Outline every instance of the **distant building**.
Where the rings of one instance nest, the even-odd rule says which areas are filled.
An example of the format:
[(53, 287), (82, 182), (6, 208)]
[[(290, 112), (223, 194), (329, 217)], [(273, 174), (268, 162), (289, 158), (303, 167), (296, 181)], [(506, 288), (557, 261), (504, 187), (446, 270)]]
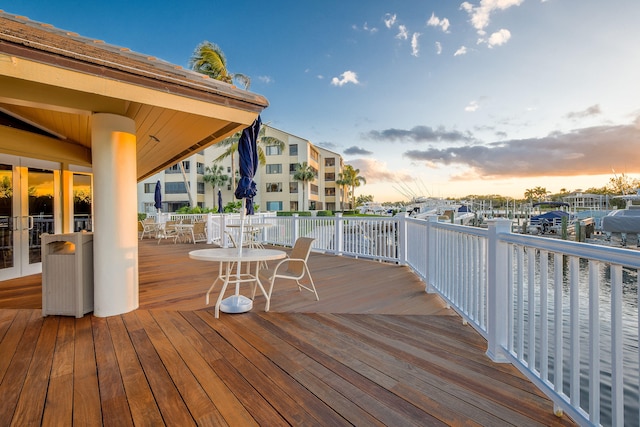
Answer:
[(609, 200), (607, 195), (585, 193), (577, 191), (562, 197), (562, 200), (570, 205), (570, 209), (574, 211), (581, 210), (604, 210), (609, 209)]
[[(338, 154), (313, 144), (309, 141), (269, 126), (265, 125), (265, 135), (276, 138), (284, 142), (284, 149), (274, 146), (262, 146), (266, 160), (265, 165), (259, 165), (255, 180), (258, 192), (254, 200), (260, 211), (270, 211), (343, 210), (344, 189), (336, 183), (343, 170), (344, 165), (342, 157)], [(223, 154), (226, 148), (218, 145), (214, 145), (190, 157), (182, 162), (183, 170), (176, 164), (138, 183), (138, 203), (140, 212), (151, 213), (156, 211), (154, 204), (154, 193), (157, 180), (161, 182), (163, 201), (162, 212), (173, 212), (183, 206), (217, 207), (217, 190), (204, 181), (205, 166), (211, 167), (219, 156)], [(297, 165), (305, 162), (315, 170), (316, 178), (311, 182), (307, 182), (303, 190), (303, 183), (293, 179)], [(233, 194), (235, 189), (230, 180), (221, 189), (223, 205), (236, 200)], [(224, 168), (224, 173), (231, 178), (232, 170), (230, 156), (216, 163)], [(238, 157), (234, 156), (236, 175)], [(303, 206), (303, 198), (308, 202), (308, 206)]]

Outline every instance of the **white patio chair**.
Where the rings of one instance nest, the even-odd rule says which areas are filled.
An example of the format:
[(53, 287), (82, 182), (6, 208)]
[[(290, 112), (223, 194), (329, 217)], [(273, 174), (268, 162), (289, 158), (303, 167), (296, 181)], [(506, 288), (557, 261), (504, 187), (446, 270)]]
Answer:
[(164, 239), (173, 239), (174, 245), (180, 236), (180, 234), (174, 225), (180, 223), (177, 221), (166, 221), (159, 229), (157, 235), (158, 240), (158, 244)]
[(198, 222), (194, 222), (193, 227), (191, 230), (192, 235), (191, 235), (193, 243), (207, 241), (206, 223), (201, 221), (196, 221)]
[[(267, 292), (268, 295), (265, 307), (265, 311), (269, 310), (271, 296), (276, 279), (286, 279), (295, 281), (300, 291), (304, 289), (311, 292), (315, 295), (316, 301), (320, 301), (308, 267), (307, 261), (311, 251), (312, 242), (316, 239), (307, 237), (301, 237), (296, 240), (289, 257), (279, 262), (273, 270), (263, 270), (259, 274), (269, 281), (269, 288)], [(309, 285), (304, 285), (299, 282), (307, 275), (309, 281)], [(253, 292), (255, 297), (255, 286)]]
[(141, 225), (142, 231), (140, 237), (141, 241), (144, 237), (146, 233), (148, 238), (157, 236), (155, 236), (158, 230), (158, 224), (156, 224), (154, 219), (152, 218), (147, 218), (144, 220), (139, 221)]

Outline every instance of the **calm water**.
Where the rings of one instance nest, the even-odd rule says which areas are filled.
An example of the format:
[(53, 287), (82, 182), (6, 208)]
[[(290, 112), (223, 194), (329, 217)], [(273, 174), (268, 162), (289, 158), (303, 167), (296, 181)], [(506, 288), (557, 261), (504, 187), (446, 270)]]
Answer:
[[(624, 393), (625, 407), (624, 411), (625, 425), (635, 426), (640, 425), (639, 409), (640, 358), (638, 348), (639, 337), (638, 314), (638, 271), (623, 269), (623, 359)], [(601, 425), (611, 426), (611, 366), (609, 362), (611, 353), (611, 295), (610, 272), (608, 267), (600, 269), (599, 280), (600, 361)], [(589, 407), (588, 386), (589, 372), (589, 312), (588, 263), (581, 260), (579, 276), (579, 311), (581, 362), (581, 406), (587, 411)], [(565, 368), (563, 381), (564, 391), (569, 396), (570, 390), (570, 372), (566, 367), (570, 366), (570, 309), (568, 266), (564, 264), (563, 269), (562, 297), (563, 307), (563, 364)], [(549, 336), (548, 343), (551, 366), (554, 352), (554, 305), (553, 262), (549, 266), (549, 282), (547, 295), (548, 301), (547, 314), (549, 321)], [(537, 286), (535, 298), (537, 303), (535, 317), (538, 327), (540, 320), (540, 290)], [(537, 355), (541, 347), (540, 337), (536, 337)], [(524, 298), (526, 309), (528, 295), (525, 284)], [(536, 355), (536, 368), (540, 369), (540, 358)], [(553, 382), (553, 372), (550, 366), (549, 380)], [(540, 259), (537, 259), (536, 271), (538, 275)], [(527, 319), (525, 319), (524, 333), (527, 334)]]

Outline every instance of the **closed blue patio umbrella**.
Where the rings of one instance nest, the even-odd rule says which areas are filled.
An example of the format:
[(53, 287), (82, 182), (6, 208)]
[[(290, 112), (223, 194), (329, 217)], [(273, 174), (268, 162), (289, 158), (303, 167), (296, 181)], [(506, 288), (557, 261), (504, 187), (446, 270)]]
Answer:
[(261, 119), (259, 115), (252, 125), (244, 129), (239, 140), (238, 144), (240, 179), (234, 194), (237, 199), (243, 200), (240, 218), (240, 229), (238, 247), (238, 261), (236, 264), (236, 294), (221, 301), (220, 310), (227, 313), (242, 313), (251, 310), (253, 302), (251, 299), (239, 294), (239, 282), (241, 275), (241, 259), (243, 248), (244, 222), (245, 215), (254, 215), (253, 198), (257, 193), (256, 183), (253, 180), (258, 166), (257, 139), (261, 124)]
[(154, 205), (156, 209), (160, 212), (162, 206), (162, 202), (161, 185), (160, 181), (158, 180), (155, 187), (154, 200)]
[(252, 125), (244, 129), (239, 140), (238, 145), (240, 180), (235, 191), (235, 197), (238, 199), (245, 199), (246, 203), (246, 214), (250, 215), (254, 215), (253, 198), (257, 193), (256, 183), (253, 181), (258, 165), (257, 140), (261, 124), (261, 119), (259, 115)]
[(218, 213), (223, 213), (223, 209), (222, 198), (221, 190), (218, 190)]

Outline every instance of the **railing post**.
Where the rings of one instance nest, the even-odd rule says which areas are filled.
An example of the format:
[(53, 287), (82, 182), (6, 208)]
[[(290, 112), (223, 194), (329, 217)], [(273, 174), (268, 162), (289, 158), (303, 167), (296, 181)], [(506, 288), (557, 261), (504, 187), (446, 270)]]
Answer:
[(293, 226), (292, 228), (293, 238), (291, 243), (292, 247), (295, 243), (300, 234), (299, 227), (299, 220), (300, 222), (299, 214), (295, 213), (293, 215)]
[(225, 233), (227, 220), (227, 215), (225, 214), (221, 214), (220, 227), (221, 247), (226, 248), (228, 248), (228, 241), (227, 237)]
[(343, 221), (342, 212), (335, 213), (334, 236), (333, 240), (334, 244), (334, 251), (335, 255), (341, 256), (343, 251), (344, 222)]
[(430, 293), (435, 291), (433, 284), (435, 281), (434, 277), (435, 273), (435, 267), (437, 260), (436, 234), (434, 225), (436, 225), (438, 221), (438, 215), (427, 215), (427, 226), (426, 252), (426, 270), (425, 274), (426, 284), (426, 292)]
[(208, 233), (207, 234), (207, 244), (212, 244), (213, 242), (213, 216), (211, 213), (207, 213), (206, 221)]
[(501, 363), (508, 362), (504, 350), (508, 343), (508, 308), (510, 303), (508, 299), (508, 278), (507, 261), (509, 248), (507, 244), (500, 241), (500, 234), (507, 234), (511, 232), (511, 221), (506, 219), (488, 220), (488, 262), (487, 269), (488, 273), (487, 316), (487, 326), (488, 348), (486, 354), (495, 362)]
[(401, 212), (394, 215), (398, 220), (398, 238), (397, 257), (399, 265), (407, 265), (407, 223), (406, 219), (408, 216), (408, 212)]

